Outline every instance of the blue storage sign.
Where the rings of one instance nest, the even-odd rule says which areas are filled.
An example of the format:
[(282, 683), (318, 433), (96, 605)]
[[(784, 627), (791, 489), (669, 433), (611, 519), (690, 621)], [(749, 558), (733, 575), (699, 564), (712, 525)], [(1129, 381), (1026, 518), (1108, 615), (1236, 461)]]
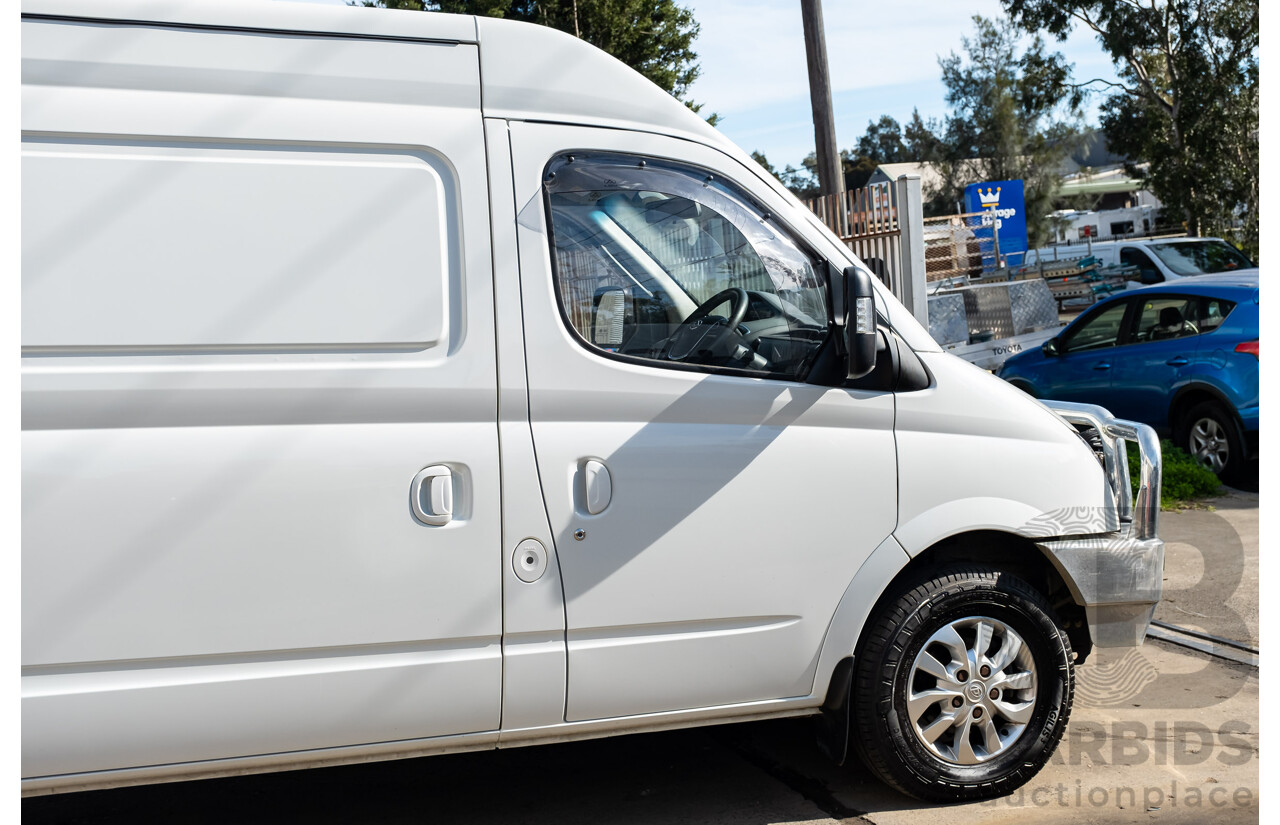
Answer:
[(994, 231), (998, 237), (1000, 254), (1008, 266), (1022, 265), (1028, 246), (1024, 199), (1023, 180), (1006, 180), (971, 184), (965, 188), (965, 211), (969, 213), (984, 213), (982, 227), (974, 230), (978, 239), (991, 239)]

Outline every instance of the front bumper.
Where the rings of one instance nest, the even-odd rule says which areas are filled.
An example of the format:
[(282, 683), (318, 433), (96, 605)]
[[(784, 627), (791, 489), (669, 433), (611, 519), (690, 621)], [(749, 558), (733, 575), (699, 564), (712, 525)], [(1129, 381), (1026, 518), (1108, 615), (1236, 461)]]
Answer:
[[(1093, 644), (1098, 647), (1140, 646), (1162, 592), (1165, 543), (1157, 535), (1162, 470), (1160, 448), (1155, 432), (1148, 425), (1115, 419), (1108, 411), (1098, 406), (1047, 401), (1047, 406), (1071, 424), (1095, 428), (1102, 446), (1103, 462), (1114, 496), (1120, 529), (1115, 534), (1049, 537), (1036, 542), (1065, 581), (1076, 603), (1084, 607)], [(1125, 443), (1134, 442), (1140, 451), (1139, 485), (1136, 497), (1132, 493)]]

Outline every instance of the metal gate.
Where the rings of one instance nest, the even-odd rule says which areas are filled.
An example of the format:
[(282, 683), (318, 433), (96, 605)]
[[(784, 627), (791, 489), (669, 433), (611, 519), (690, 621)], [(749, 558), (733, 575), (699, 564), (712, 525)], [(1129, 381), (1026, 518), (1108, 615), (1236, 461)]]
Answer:
[(902, 278), (901, 225), (892, 194), (892, 183), (884, 182), (840, 193), (807, 200), (806, 205), (883, 281), (892, 287)]
[(902, 175), (897, 180), (875, 183), (863, 188), (807, 200), (806, 204), (890, 289), (921, 322), (927, 324), (927, 308), (925, 298), (925, 254), (923, 240), (921, 183), (918, 175)]

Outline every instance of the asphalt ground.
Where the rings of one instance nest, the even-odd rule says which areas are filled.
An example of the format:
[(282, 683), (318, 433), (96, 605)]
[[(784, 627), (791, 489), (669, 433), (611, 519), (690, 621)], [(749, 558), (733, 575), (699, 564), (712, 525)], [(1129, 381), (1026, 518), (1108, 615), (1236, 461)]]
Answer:
[[(851, 822), (884, 824), (933, 821), (954, 825), (970, 823), (1250, 823), (1259, 821), (1258, 670), (1152, 639), (1139, 649), (1097, 652), (1077, 670), (1077, 694), (1066, 736), (1048, 765), (1027, 786), (1007, 797), (983, 803), (940, 806), (922, 803), (889, 790), (857, 762), (835, 766), (815, 746), (809, 719), (782, 720), (448, 756), (30, 798), (21, 802), (24, 823), (453, 823), (555, 825), (586, 823), (734, 823), (738, 825)], [(1205, 509), (1161, 514), (1161, 533), (1167, 540), (1166, 595), (1156, 615), (1167, 622), (1258, 644), (1258, 495), (1231, 491)]]

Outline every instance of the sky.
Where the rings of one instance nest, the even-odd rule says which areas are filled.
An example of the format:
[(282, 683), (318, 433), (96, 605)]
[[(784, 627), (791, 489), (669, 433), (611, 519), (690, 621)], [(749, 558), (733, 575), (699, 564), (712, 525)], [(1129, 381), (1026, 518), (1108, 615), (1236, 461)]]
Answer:
[[(715, 112), (721, 117), (717, 127), (744, 150), (763, 152), (774, 166), (796, 165), (815, 148), (799, 0), (676, 0), (692, 10), (702, 30), (693, 45), (702, 71), (687, 96), (704, 105), (703, 115)], [(851, 149), (870, 123), (886, 113), (904, 124), (916, 107), (926, 119), (947, 114), (938, 56), (961, 51), (961, 38), (973, 33), (972, 15), (1002, 16), (999, 0), (826, 0), (823, 9), (838, 146)], [(1074, 63), (1077, 82), (1097, 77), (1115, 81), (1115, 70), (1091, 33), (1075, 32), (1065, 43), (1048, 42)], [(343, 0), (281, 0), (343, 5)], [(1085, 117), (1096, 124), (1096, 98)]]
[[(937, 56), (962, 51), (962, 37), (973, 34), (972, 16), (1002, 17), (999, 0), (826, 0), (823, 9), (838, 147), (851, 149), (870, 123), (886, 113), (904, 124), (916, 107), (924, 118), (941, 117), (948, 111)], [(685, 0), (702, 28), (694, 46), (702, 71), (689, 96), (722, 117), (718, 127), (745, 151), (762, 151), (775, 167), (796, 164), (815, 147), (799, 0)], [(1110, 60), (1090, 34), (1075, 33), (1063, 44), (1047, 38), (1048, 45), (1074, 62), (1077, 82), (1094, 78), (1117, 79)], [(1096, 124), (1096, 101), (1086, 118)]]

